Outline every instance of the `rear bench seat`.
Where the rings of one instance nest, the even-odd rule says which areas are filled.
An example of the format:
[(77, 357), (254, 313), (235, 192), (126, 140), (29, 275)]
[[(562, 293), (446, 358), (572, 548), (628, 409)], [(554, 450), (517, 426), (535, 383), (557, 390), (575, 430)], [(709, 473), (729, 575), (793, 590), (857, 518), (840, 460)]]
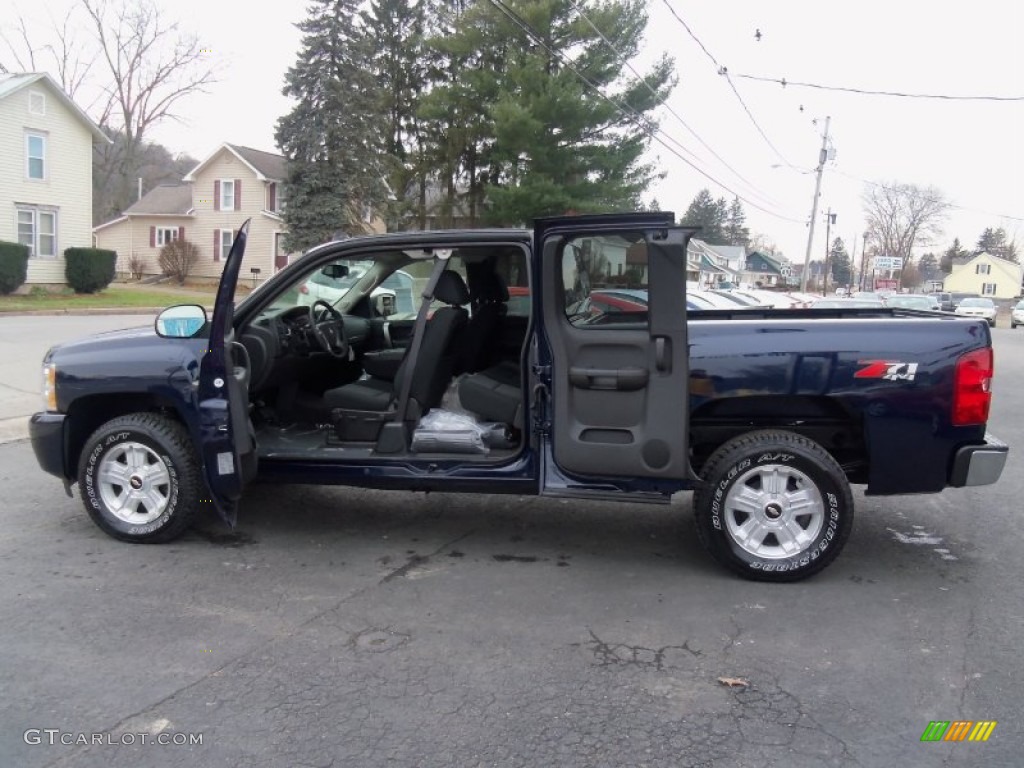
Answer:
[(458, 389), (459, 399), (462, 406), (480, 416), (483, 420), (509, 424), (519, 429), (523, 429), (523, 400), (520, 364), (514, 361), (503, 361), (478, 373), (466, 375), (460, 380)]

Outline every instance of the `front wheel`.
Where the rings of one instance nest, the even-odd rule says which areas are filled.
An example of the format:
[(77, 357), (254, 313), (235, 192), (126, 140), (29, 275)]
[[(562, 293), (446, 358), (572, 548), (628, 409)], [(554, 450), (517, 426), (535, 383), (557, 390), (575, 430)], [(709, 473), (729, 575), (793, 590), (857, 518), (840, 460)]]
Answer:
[(203, 485), (199, 465), (187, 432), (182, 425), (162, 415), (151, 413), (136, 413), (109, 420), (90, 436), (81, 455), (78, 478), (83, 503), (91, 518), (104, 532), (120, 540), (143, 543), (167, 542), (182, 534), (194, 519)]
[(756, 431), (736, 438), (719, 447), (709, 458), (702, 473), (705, 484), (693, 495), (698, 537), (715, 560), (746, 578), (764, 581), (795, 581), (811, 576), (829, 565), (838, 555), (851, 532), (854, 510), (851, 489), (839, 464), (820, 445), (800, 435), (784, 431)]

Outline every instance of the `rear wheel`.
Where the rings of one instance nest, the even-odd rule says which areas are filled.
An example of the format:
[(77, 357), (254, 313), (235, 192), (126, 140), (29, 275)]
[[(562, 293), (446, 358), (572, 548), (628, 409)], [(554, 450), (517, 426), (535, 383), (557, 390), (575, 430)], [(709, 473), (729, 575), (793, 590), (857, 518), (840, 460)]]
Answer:
[(186, 530), (196, 514), (202, 482), (198, 462), (185, 428), (167, 417), (151, 413), (136, 413), (112, 419), (96, 430), (87, 441), (81, 455), (78, 477), (83, 503), (92, 520), (106, 533), (121, 540), (144, 543), (160, 543), (176, 538)]
[(745, 577), (765, 581), (797, 581), (819, 572), (837, 557), (852, 529), (854, 507), (850, 487), (842, 470), (832, 456), (818, 444), (798, 434), (782, 431), (757, 431), (736, 438), (721, 446), (708, 460), (702, 473), (705, 484), (693, 496), (697, 531), (703, 545), (716, 561)]

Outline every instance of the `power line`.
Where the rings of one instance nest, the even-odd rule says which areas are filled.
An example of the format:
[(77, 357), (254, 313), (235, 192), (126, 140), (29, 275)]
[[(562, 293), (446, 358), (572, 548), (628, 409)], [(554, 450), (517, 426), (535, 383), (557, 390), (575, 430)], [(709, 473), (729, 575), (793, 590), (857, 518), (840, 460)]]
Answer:
[[(603, 99), (613, 106), (621, 114), (628, 116), (627, 111), (633, 115), (635, 125), (677, 157), (710, 181), (751, 206), (776, 218), (795, 223), (806, 223), (801, 219), (795, 219), (772, 211), (744, 197), (696, 165), (672, 147), (658, 135), (663, 131), (652, 125), (649, 119), (627, 105), (621, 104), (602, 92), (599, 87), (577, 69), (559, 52), (547, 45), (542, 36), (512, 10), (501, 0), (489, 0), (497, 8), (537, 44), (557, 59)], [(678, 145), (683, 146), (673, 139)]]
[(718, 74), (724, 76), (734, 94), (740, 103), (744, 111), (762, 138), (784, 165), (791, 166), (790, 162), (784, 157), (759, 124), (730, 77), (727, 67), (723, 66), (704, 44), (683, 18), (675, 10), (668, 0), (662, 1), (675, 18), (684, 28), (690, 36), (714, 65)]
[[(775, 201), (764, 194), (748, 179), (733, 167), (720, 155), (668, 104), (663, 102), (662, 106), (706, 149), (753, 192), (757, 196), (770, 205), (776, 205)], [(659, 94), (633, 66), (576, 2), (570, 0), (571, 5), (616, 56), (619, 63), (627, 68), (656, 98), (660, 98)], [(697, 159), (696, 155), (687, 150), (688, 154)]]
[(893, 97), (961, 101), (988, 101), (1005, 102), (1024, 101), (1024, 96), (974, 95), (956, 95), (915, 93), (868, 89), (840, 86), (834, 86), (798, 81), (792, 81), (785, 78), (775, 78), (738, 73), (732, 76), (756, 81), (780, 84), (784, 87), (794, 86), (822, 90), (852, 93), (862, 95), (873, 95)]
[[(960, 205), (936, 198), (926, 198), (931, 202), (941, 202), (950, 208), (981, 214), (999, 219), (1007, 219), (1017, 221), (1024, 221), (1024, 217), (1011, 215), (1002, 213), (998, 213)], [(885, 183), (868, 180), (833, 168), (831, 172), (876, 188), (888, 189), (892, 187)]]

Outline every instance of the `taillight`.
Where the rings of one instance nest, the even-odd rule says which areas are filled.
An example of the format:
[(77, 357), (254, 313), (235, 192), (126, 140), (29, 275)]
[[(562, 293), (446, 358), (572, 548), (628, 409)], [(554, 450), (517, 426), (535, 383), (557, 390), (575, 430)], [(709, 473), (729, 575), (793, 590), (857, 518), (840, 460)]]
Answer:
[(991, 385), (994, 369), (994, 360), (992, 348), (984, 348), (963, 355), (957, 361), (955, 371), (952, 417), (952, 425), (959, 426), (985, 424), (988, 419), (991, 400)]

